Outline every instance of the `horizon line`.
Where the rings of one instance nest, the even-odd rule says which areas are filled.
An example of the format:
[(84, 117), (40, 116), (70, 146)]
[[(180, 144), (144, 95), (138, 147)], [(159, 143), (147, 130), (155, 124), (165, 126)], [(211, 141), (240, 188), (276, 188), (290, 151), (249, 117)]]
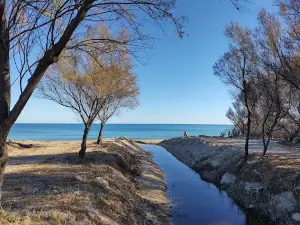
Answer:
[[(233, 125), (231, 124), (219, 124), (201, 123), (108, 123), (106, 124), (119, 125)], [(83, 124), (81, 123), (65, 123), (41, 122), (17, 122), (14, 124), (60, 124), (64, 125), (73, 124)], [(93, 124), (97, 124), (99, 123), (95, 123)]]

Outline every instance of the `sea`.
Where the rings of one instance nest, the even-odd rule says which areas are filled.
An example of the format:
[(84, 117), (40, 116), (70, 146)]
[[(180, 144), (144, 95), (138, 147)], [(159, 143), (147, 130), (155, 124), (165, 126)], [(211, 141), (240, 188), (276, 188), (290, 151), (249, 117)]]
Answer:
[[(233, 126), (231, 125), (184, 124), (106, 124), (104, 129), (103, 136), (105, 138), (111, 138), (125, 136), (138, 140), (149, 139), (166, 139), (183, 136), (184, 130), (187, 131), (189, 136), (197, 136), (201, 135), (214, 136), (219, 136), (222, 131), (229, 129)], [(81, 140), (83, 133), (83, 124), (42, 124), (16, 123), (13, 127), (8, 138), (14, 140)], [(91, 140), (97, 138), (100, 126), (99, 124), (93, 124), (88, 137)]]

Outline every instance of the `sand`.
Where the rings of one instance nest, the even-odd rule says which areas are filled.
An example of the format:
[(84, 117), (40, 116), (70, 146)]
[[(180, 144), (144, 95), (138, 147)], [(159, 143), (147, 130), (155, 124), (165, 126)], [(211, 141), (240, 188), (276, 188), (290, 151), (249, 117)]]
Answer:
[(21, 141), (22, 144), (32, 144), (33, 148), (20, 148), (13, 144), (9, 149), (9, 161), (5, 171), (2, 198), (2, 205), (3, 209), (0, 213), (0, 224), (105, 224), (170, 224), (169, 209), (166, 198), (166, 190), (163, 173), (153, 161), (151, 157), (132, 140), (125, 138), (105, 140), (100, 146), (88, 140), (86, 158), (78, 161), (78, 152), (80, 148), (80, 141)]

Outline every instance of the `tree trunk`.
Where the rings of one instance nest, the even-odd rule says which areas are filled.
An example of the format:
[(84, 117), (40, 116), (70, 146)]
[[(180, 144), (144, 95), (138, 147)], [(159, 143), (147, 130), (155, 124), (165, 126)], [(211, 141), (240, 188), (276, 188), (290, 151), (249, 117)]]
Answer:
[(85, 124), (84, 134), (83, 134), (81, 146), (81, 150), (79, 152), (79, 158), (83, 158), (85, 157), (86, 149), (86, 143), (88, 135), (88, 134), (90, 130), (91, 125), (89, 124)]
[(268, 148), (269, 142), (269, 140), (266, 140), (268, 141), (264, 144), (263, 155), (262, 154), (263, 158), (266, 154)]
[(101, 122), (100, 129), (97, 141), (97, 145), (98, 144), (102, 143), (102, 136), (104, 128), (104, 123)]
[(261, 132), (263, 144), (263, 156), (264, 156), (267, 150), (266, 145), (265, 131), (265, 127), (266, 119), (264, 119), (262, 126), (262, 131)]
[(245, 156), (244, 154), (245, 161), (247, 161), (249, 153), (249, 141), (250, 137), (251, 121), (251, 113), (249, 109), (248, 111), (247, 126), (246, 140), (245, 143)]
[(264, 141), (264, 144), (263, 157), (265, 156), (268, 148), (268, 146), (272, 137), (272, 134), (276, 125), (278, 121), (279, 116), (277, 114), (275, 118), (275, 119), (269, 131), (268, 132), (267, 137), (267, 141)]
[[(9, 52), (9, 33), (6, 26), (5, 0), (0, 0), (0, 59), (0, 190), (1, 190), (3, 178), (3, 175), (5, 168), (6, 163), (8, 159), (6, 139), (10, 128), (7, 124), (4, 123), (8, 117), (10, 110), (10, 103), (11, 99), (10, 92), (10, 75)], [(0, 194), (1, 197), (1, 191)]]
[(1, 198), (1, 190), (3, 182), (3, 176), (6, 164), (8, 160), (8, 152), (7, 148), (8, 148), (6, 141), (6, 137), (1, 137), (0, 140), (0, 146), (1, 150), (2, 154), (1, 152), (0, 163), (0, 200)]
[(6, 27), (5, 8), (5, 0), (0, 0), (0, 16), (1, 20), (0, 27), (0, 125), (8, 116), (10, 109), (10, 75), (9, 54), (9, 42), (8, 37), (9, 39), (8, 32)]
[(262, 131), (263, 145), (263, 153), (262, 157), (264, 157), (266, 154), (269, 143), (269, 139), (270, 141), (269, 136), (268, 134), (267, 136), (267, 141), (266, 138), (264, 126), (264, 124), (261, 126), (263, 126)]

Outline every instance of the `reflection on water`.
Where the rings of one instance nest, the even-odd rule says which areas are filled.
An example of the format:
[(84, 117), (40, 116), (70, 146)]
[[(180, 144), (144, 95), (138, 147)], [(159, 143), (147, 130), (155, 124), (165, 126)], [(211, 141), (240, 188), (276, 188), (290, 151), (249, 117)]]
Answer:
[(265, 224), (252, 217), (248, 216), (227, 196), (226, 192), (221, 191), (213, 185), (201, 180), (200, 176), (184, 164), (179, 161), (171, 154), (161, 147), (152, 145), (141, 145), (144, 149), (152, 153), (154, 161), (158, 164), (165, 174), (165, 178), (168, 188), (168, 198), (172, 205), (171, 211), (172, 217), (172, 223), (175, 225), (248, 225)]

